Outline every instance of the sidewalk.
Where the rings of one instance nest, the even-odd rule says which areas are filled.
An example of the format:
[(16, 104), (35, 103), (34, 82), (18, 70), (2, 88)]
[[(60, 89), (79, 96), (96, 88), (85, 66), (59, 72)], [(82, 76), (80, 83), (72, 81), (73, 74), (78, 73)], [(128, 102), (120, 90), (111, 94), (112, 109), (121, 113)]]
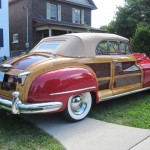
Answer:
[(75, 123), (69, 123), (60, 118), (55, 115), (35, 115), (29, 116), (23, 116), (25, 119), (35, 124), (35, 125), (54, 137), (68, 150), (150, 150), (150, 130), (142, 129), (135, 128), (117, 125), (100, 121), (89, 118), (86, 118), (85, 120)]

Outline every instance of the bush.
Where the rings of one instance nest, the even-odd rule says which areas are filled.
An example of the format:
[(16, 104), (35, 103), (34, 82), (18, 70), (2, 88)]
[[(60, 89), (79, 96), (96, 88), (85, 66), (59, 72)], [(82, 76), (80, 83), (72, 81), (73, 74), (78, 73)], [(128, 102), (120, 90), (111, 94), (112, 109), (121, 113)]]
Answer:
[(131, 40), (131, 44), (134, 52), (146, 53), (149, 57), (150, 55), (150, 25), (146, 24), (143, 25), (141, 24), (137, 26), (136, 31), (134, 35)]

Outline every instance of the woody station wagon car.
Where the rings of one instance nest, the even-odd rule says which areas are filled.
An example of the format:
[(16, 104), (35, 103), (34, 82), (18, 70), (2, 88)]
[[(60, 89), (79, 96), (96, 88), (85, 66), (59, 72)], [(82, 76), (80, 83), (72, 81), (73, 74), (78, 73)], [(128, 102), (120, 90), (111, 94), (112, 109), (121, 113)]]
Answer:
[(66, 118), (72, 121), (79, 121), (86, 117), (90, 110), (92, 103), (99, 103), (99, 102), (133, 93), (150, 89), (150, 59), (144, 54), (136, 53), (134, 54), (131, 49), (129, 44), (129, 40), (123, 37), (114, 34), (98, 33), (76, 33), (72, 34), (69, 34), (42, 39), (29, 54), (10, 59), (0, 65), (0, 107), (10, 111), (14, 114), (50, 113), (51, 112), (62, 112)]

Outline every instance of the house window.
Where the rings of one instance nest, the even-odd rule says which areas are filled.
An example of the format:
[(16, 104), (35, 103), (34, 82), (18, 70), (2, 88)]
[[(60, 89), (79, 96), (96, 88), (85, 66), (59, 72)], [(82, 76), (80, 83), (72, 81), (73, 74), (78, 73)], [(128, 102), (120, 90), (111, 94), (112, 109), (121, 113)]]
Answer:
[(0, 29), (0, 47), (4, 47), (3, 34), (3, 29)]
[(11, 43), (18, 43), (19, 42), (18, 37), (18, 33), (14, 34), (13, 35), (13, 42)]
[(81, 11), (78, 9), (73, 8), (72, 11), (72, 22), (78, 24), (82, 23), (81, 22)]
[(61, 21), (61, 5), (58, 5), (58, 21)]
[(57, 6), (53, 4), (50, 4), (50, 19), (55, 20), (57, 20)]
[(56, 20), (61, 21), (61, 5), (52, 4), (48, 2), (47, 3), (47, 19)]
[(81, 24), (84, 24), (85, 23), (84, 18), (84, 10), (81, 10)]

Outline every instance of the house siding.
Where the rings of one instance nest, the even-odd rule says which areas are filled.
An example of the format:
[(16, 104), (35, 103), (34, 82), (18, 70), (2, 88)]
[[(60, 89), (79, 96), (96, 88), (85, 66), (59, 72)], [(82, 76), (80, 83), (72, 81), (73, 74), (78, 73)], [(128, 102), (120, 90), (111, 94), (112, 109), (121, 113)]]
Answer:
[[(9, 9), (10, 26), (10, 40), (11, 50), (23, 50), (25, 49), (25, 45), (27, 41), (26, 38), (27, 40), (27, 33), (26, 20), (27, 22), (26, 17), (26, 12), (25, 7), (26, 5), (24, 0), (19, 0), (19, 1), (15, 3), (15, 2), (11, 4), (10, 2), (10, 5), (11, 9)], [(29, 41), (32, 41), (32, 11), (31, 13), (32, 7), (32, 0), (29, 0)], [(13, 43), (13, 34), (18, 34), (18, 43)], [(31, 46), (31, 43), (30, 44)]]
[[(52, 34), (52, 36), (55, 31), (55, 35), (60, 34), (67, 33), (67, 31), (71, 32), (82, 32), (86, 30), (82, 28), (84, 25), (77, 24), (73, 24), (72, 21), (72, 8), (81, 9), (79, 10), (84, 10), (84, 21), (86, 25), (91, 26), (91, 9), (84, 6), (77, 5), (72, 3), (72, 4), (61, 1), (51, 0), (28, 0), (29, 16), (29, 25), (28, 23), (29, 29), (29, 43), (30, 45), (29, 50), (33, 48), (41, 39), (43, 36), (43, 32), (49, 33), (49, 30), (53, 29)], [(11, 51), (26, 51), (26, 49), (25, 45), (27, 41), (27, 30), (26, 11), (24, 7), (26, 6), (26, 0), (11, 0), (9, 4), (9, 8), (10, 26), (10, 39)], [(47, 2), (58, 5), (61, 5), (61, 21), (55, 20), (56, 21), (47, 19)], [(36, 26), (34, 26), (34, 19), (36, 19), (43, 20), (46, 25), (46, 21), (49, 23), (46, 27), (46, 29), (41, 31), (37, 30)], [(17, 33), (19, 38), (19, 42), (17, 43), (13, 43), (13, 34), (16, 34)], [(73, 26), (78, 26), (77, 30), (76, 27), (72, 27), (68, 28), (67, 25), (70, 24)], [(58, 25), (51, 24), (51, 21), (57, 24)], [(61, 24), (62, 23), (66, 24), (66, 26)]]
[(46, 19), (46, 13), (47, 15), (46, 10), (47, 12), (46, 6), (47, 0), (32, 0), (32, 16), (33, 18)]

